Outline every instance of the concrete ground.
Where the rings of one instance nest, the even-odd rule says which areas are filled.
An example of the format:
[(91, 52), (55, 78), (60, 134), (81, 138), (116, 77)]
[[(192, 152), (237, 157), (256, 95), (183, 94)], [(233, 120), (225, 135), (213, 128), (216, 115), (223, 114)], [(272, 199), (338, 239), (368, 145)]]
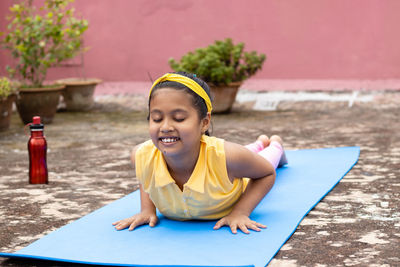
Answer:
[[(269, 266), (400, 266), (400, 97), (400, 91), (324, 92), (320, 94), (316, 91), (312, 93), (304, 92), (263, 94), (255, 92), (240, 92), (232, 114), (213, 115), (213, 135), (243, 144), (251, 142), (260, 134), (278, 134), (283, 137), (286, 149), (300, 149), (345, 146), (361, 146), (361, 153), (358, 163), (328, 195), (305, 217), (294, 234), (271, 261)], [(24, 132), (23, 126), (17, 114), (13, 114), (11, 128), (0, 135), (0, 252), (13, 252), (24, 247), (48, 233), (93, 211), (137, 189), (137, 180), (129, 162), (129, 154), (132, 147), (148, 138), (146, 115), (147, 102), (144, 94), (132, 95), (97, 95), (96, 106), (91, 112), (83, 113), (58, 112), (53, 123), (44, 127), (48, 143), (48, 166), (50, 183), (46, 185), (28, 185), (28, 158), (26, 146), (28, 138)], [(69, 264), (28, 260), (0, 259), (1, 266), (74, 266)]]

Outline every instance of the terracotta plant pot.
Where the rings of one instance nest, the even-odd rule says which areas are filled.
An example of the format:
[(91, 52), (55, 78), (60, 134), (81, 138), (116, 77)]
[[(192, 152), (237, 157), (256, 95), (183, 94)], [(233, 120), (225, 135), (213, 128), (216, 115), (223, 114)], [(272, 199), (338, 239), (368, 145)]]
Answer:
[(226, 113), (230, 112), (233, 105), (234, 104), (237, 93), (242, 83), (240, 82), (236, 82), (230, 84), (226, 86), (220, 86), (210, 85), (211, 93), (213, 100), (213, 113)]
[(13, 95), (9, 95), (8, 97), (4, 99), (0, 99), (0, 131), (4, 131), (8, 129), (10, 125), (10, 121), (12, 112), (12, 105), (15, 100), (16, 96), (15, 94), (11, 94)]
[(54, 85), (53, 87), (35, 88), (21, 88), (18, 93), (16, 103), (18, 112), (24, 124), (31, 123), (34, 116), (40, 116), (44, 124), (48, 124), (52, 122), (55, 115), (61, 94), (62, 91), (65, 87), (65, 85)]
[(102, 81), (98, 79), (87, 79), (72, 78), (68, 79), (60, 80), (57, 82), (66, 86), (62, 93), (66, 106), (66, 110), (71, 111), (85, 111), (89, 110), (93, 107), (94, 103), (94, 99), (93, 94), (94, 96), (95, 87)]

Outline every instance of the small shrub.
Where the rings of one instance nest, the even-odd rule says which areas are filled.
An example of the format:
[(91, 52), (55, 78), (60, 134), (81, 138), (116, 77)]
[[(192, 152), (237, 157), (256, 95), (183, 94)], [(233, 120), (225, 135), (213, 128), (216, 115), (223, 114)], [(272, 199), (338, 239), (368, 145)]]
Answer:
[(7, 97), (15, 92), (15, 88), (11, 82), (10, 81), (10, 80), (5, 77), (0, 77), (0, 100), (3, 100), (7, 98)]
[(244, 51), (245, 43), (239, 43), (234, 46), (232, 39), (228, 38), (223, 41), (217, 40), (215, 43), (204, 48), (200, 48), (183, 55), (181, 59), (177, 62), (174, 58), (169, 59), (169, 66), (175, 71), (183, 71), (193, 73), (197, 75), (206, 81), (215, 85), (226, 85), (235, 82), (240, 82), (250, 77), (260, 70), (266, 58), (265, 54), (259, 54), (255, 51), (247, 52)]

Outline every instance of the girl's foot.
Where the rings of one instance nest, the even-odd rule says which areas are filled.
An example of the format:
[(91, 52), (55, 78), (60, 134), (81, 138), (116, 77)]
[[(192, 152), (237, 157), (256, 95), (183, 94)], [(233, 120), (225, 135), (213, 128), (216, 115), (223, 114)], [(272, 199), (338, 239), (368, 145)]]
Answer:
[(247, 145), (245, 147), (251, 151), (255, 153), (259, 153), (261, 151), (270, 144), (269, 138), (265, 135), (260, 135), (255, 142)]
[(257, 141), (261, 142), (263, 146), (264, 149), (266, 147), (269, 146), (270, 142), (270, 138), (269, 140), (268, 136), (264, 135), (260, 135), (257, 139)]
[(269, 139), (270, 143), (274, 141), (278, 142), (282, 147), (283, 151), (282, 155), (278, 164), (278, 167), (280, 167), (284, 165), (288, 164), (288, 161), (283, 148), (283, 142), (281, 138), (277, 135), (274, 135)]

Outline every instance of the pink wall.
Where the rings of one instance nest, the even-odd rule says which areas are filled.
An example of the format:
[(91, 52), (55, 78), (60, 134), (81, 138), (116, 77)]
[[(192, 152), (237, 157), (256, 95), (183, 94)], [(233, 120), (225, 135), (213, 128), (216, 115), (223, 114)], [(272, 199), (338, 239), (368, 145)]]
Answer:
[[(266, 53), (267, 59), (263, 69), (256, 77), (274, 79), (400, 79), (400, 36), (399, 32), (400, 18), (400, 0), (304, 0), (300, 1), (278, 0), (253, 0), (241, 1), (219, 0), (77, 0), (74, 4), (79, 12), (89, 20), (90, 26), (85, 35), (85, 41), (90, 50), (85, 54), (84, 61), (86, 75), (101, 78), (106, 81), (148, 80), (148, 72), (153, 78), (170, 70), (167, 61), (169, 57), (179, 58), (185, 52), (207, 45), (217, 39), (231, 37), (236, 41), (245, 41), (248, 49)], [(50, 71), (50, 79), (76, 75), (75, 68), (58, 68)], [(12, 0), (0, 0), (0, 29), (4, 30), (6, 23), (4, 19)], [(5, 73), (4, 68), (8, 51), (0, 50), (0, 75)]]

